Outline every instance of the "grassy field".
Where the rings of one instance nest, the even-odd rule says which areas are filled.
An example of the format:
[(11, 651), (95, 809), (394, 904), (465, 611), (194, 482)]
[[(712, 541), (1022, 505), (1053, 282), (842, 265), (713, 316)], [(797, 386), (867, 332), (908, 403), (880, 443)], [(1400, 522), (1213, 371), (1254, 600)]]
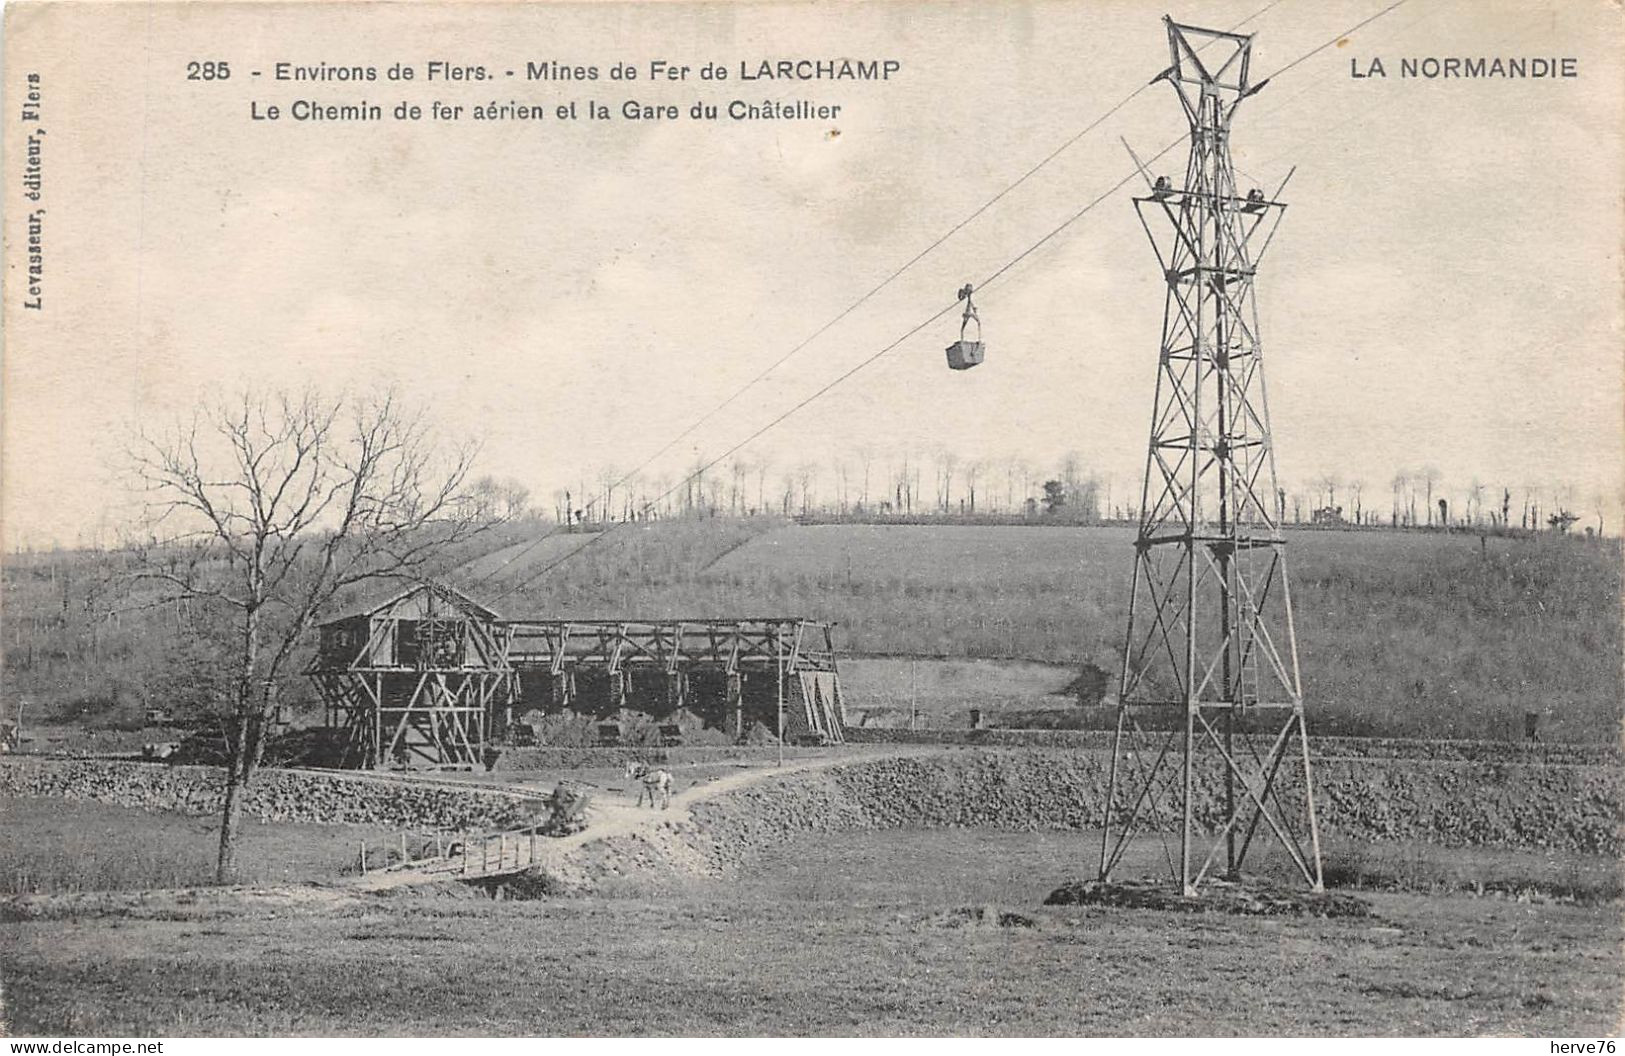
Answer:
[[(23, 1034), (721, 1034), (918, 1035), (963, 1034), (1239, 1034), (1604, 1036), (1616, 1030), (1621, 1008), (1621, 919), (1616, 902), (1597, 906), (1461, 896), (1369, 895), (1377, 918), (1332, 921), (1187, 915), (1038, 905), (1059, 881), (1085, 872), (1095, 847), (1091, 838), (960, 831), (818, 834), (786, 844), (737, 881), (623, 890), (618, 896), (503, 903), (418, 897), (308, 904), (296, 909), (166, 910), (145, 916), (0, 923), (0, 943), (11, 1031)], [(1031, 917), (1033, 927), (954, 926), (954, 910), (990, 904)]]
[[(212, 882), (218, 842), (218, 818), (149, 811), (88, 801), (0, 797), (0, 822), (6, 833), (0, 844), (0, 893), (54, 893), (184, 886)], [(332, 876), (357, 864), (361, 840), (378, 854), (399, 838), (396, 832), (357, 826), (272, 824), (246, 819), (241, 831), (237, 858), (244, 883), (289, 883)]]

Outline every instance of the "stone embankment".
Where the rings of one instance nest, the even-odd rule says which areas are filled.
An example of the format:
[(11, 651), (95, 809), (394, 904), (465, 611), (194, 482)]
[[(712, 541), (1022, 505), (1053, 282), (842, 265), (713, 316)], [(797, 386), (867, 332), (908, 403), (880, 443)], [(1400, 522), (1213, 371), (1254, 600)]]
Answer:
[[(1555, 765), (1625, 764), (1625, 753), (1619, 746), (1591, 743), (1435, 740), (1392, 738), (1311, 737), (1311, 749), (1317, 758), (1445, 760)], [(1008, 747), (1111, 750), (1114, 734), (1108, 730), (1021, 730), (996, 728), (911, 730), (906, 728), (846, 727), (845, 736), (849, 744)]]
[[(726, 875), (767, 847), (804, 832), (912, 827), (1054, 830), (1099, 828), (1110, 759), (1105, 754), (1038, 750), (950, 749), (941, 753), (867, 759), (768, 777), (692, 805), (686, 819), (605, 840), (584, 842), (568, 864), (566, 879), (588, 887), (607, 878), (651, 872)], [(1324, 839), (1375, 842), (1404, 841), (1616, 856), (1625, 850), (1625, 775), (1614, 766), (1542, 765), (1379, 759), (1322, 759), (1316, 767), (1318, 815)], [(1223, 821), (1217, 763), (1197, 774), (1196, 820), (1211, 831)], [(1171, 824), (1175, 816), (1165, 795), (1147, 822)], [(1280, 785), (1283, 802), (1301, 801), (1300, 785), (1291, 779)]]
[[(345, 823), (427, 830), (461, 831), (518, 825), (540, 811), (535, 797), (495, 789), (411, 780), (388, 780), (356, 773), (266, 769), (257, 773), (243, 795), (244, 815), (278, 822)], [(49, 759), (12, 756), (0, 761), (0, 795), (94, 800), (113, 805), (208, 815), (220, 811), (224, 792), (222, 771), (212, 767), (160, 765), (110, 760)]]

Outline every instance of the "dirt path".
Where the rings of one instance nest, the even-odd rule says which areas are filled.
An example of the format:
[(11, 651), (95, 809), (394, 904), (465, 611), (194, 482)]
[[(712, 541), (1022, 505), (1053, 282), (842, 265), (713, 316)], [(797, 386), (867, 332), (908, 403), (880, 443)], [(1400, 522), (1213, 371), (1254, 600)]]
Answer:
[[(386, 870), (297, 885), (235, 886), (16, 895), (0, 900), (0, 919), (21, 920), (103, 916), (208, 918), (219, 914), (236, 915), (245, 911), (278, 912), (303, 906), (348, 904), (376, 893), (460, 880), (460, 861), (443, 860), (424, 867)], [(939, 751), (930, 745), (872, 746), (790, 761), (782, 765), (741, 766), (737, 772), (704, 779), (673, 795), (669, 810), (637, 807), (633, 790), (601, 790), (587, 808), (588, 828), (569, 837), (539, 839), (535, 865), (565, 876), (577, 871), (570, 860), (584, 847), (596, 841), (643, 834), (653, 839), (691, 820), (693, 806), (759, 782), (864, 760)], [(541, 795), (532, 779), (528, 788), (517, 777), (509, 782), (483, 782), (465, 787), (522, 793), (534, 798)], [(684, 769), (676, 768), (673, 775), (681, 780)]]
[[(814, 758), (788, 761), (783, 765), (742, 766), (737, 772), (705, 780), (673, 795), (668, 810), (636, 806), (632, 789), (613, 795), (598, 795), (588, 804), (586, 829), (571, 836), (538, 840), (535, 866), (555, 872), (567, 872), (570, 856), (582, 847), (593, 842), (644, 833), (651, 834), (692, 820), (692, 807), (741, 788), (778, 777), (822, 769), (868, 759), (931, 752), (931, 746), (898, 746), (879, 746)], [(460, 878), (459, 862), (445, 861), (422, 868), (404, 868), (370, 873), (364, 876), (346, 877), (331, 886), (354, 891), (379, 891)], [(501, 790), (508, 786), (482, 783), (483, 788)], [(681, 778), (680, 768), (673, 776)]]

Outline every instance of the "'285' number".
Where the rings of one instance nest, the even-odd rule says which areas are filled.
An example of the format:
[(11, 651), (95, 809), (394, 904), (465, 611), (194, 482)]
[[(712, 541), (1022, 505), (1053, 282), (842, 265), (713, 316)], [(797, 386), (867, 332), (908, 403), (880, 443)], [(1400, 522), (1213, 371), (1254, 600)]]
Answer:
[(223, 61), (192, 61), (187, 64), (187, 79), (195, 81), (201, 80), (208, 81), (229, 79), (231, 74), (229, 64)]

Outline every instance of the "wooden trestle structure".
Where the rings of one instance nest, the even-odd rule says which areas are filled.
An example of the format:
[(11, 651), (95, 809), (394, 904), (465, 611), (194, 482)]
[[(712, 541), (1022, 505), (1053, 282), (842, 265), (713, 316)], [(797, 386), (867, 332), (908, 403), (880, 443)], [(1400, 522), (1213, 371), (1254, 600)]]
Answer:
[(629, 709), (659, 719), (683, 710), (741, 738), (758, 722), (776, 731), (782, 702), (784, 739), (841, 742), (844, 713), (831, 625), (793, 617), (736, 619), (608, 620), (504, 619), (449, 586), (419, 584), (378, 604), (322, 624), (317, 656), (307, 670), (326, 706), (327, 725), (342, 731), (343, 765), (359, 767), (473, 765), (528, 711), (567, 712), (607, 718)]

